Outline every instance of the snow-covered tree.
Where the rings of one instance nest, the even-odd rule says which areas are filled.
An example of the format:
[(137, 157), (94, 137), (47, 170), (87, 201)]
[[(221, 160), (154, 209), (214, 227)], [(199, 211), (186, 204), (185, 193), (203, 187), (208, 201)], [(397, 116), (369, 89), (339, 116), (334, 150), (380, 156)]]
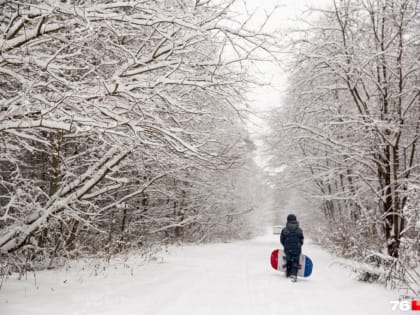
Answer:
[(388, 256), (399, 258), (401, 242), (408, 230), (409, 221), (405, 212), (411, 188), (419, 183), (420, 94), (419, 89), (420, 68), (419, 57), (419, 23), (418, 0), (380, 1), (350, 1), (334, 1), (331, 10), (318, 12), (319, 20), (303, 30), (300, 39), (294, 38), (293, 48), (295, 60), (289, 94), (280, 116), (284, 124), (273, 121), (273, 127), (276, 131), (280, 149), (274, 155), (282, 162), (289, 165), (286, 171), (293, 182), (298, 183), (312, 199), (319, 200), (321, 209), (333, 228), (329, 233), (336, 244), (340, 244), (343, 254), (375, 260)]
[[(25, 257), (52, 257), (82, 250), (94, 251), (141, 243), (150, 236), (168, 232), (180, 237), (183, 227), (198, 222), (201, 213), (214, 207), (201, 198), (218, 171), (239, 166), (248, 149), (243, 146), (248, 137), (241, 124), (241, 111), (245, 109), (244, 91), (252, 80), (247, 77), (247, 68), (251, 62), (261, 60), (261, 53), (270, 58), (275, 41), (260, 29), (256, 31), (248, 27), (247, 21), (236, 20), (230, 11), (233, 1), (226, 3), (207, 1), (34, 1), (23, 3), (1, 1), (0, 40), (0, 172), (0, 250), (4, 255), (30, 253)], [(227, 213), (233, 209), (223, 209)]]

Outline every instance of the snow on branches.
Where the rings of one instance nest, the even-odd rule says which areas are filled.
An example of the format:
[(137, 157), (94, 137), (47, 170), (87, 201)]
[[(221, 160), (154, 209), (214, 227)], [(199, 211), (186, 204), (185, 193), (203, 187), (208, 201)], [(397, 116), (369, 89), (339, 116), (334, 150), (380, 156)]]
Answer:
[(419, 47), (419, 0), (402, 0), (394, 1), (382, 0), (378, 1), (335, 1), (329, 10), (319, 11), (319, 20), (296, 33), (303, 35), (290, 39), (294, 60), (291, 66), (293, 73), (287, 101), (282, 111), (276, 116), (283, 124), (273, 121), (277, 147), (272, 148), (278, 160), (291, 166), (286, 169), (287, 176), (295, 185), (299, 184), (308, 198), (319, 201), (318, 205), (329, 222), (328, 235), (341, 249), (342, 254), (365, 259), (369, 250), (386, 254), (393, 258), (402, 258), (405, 254), (404, 243), (409, 230), (418, 241), (418, 231), (414, 234), (412, 214), (407, 213), (411, 188), (419, 185), (420, 157), (418, 148), (420, 132), (420, 97), (419, 90), (420, 66), (418, 57)]
[[(265, 58), (274, 58), (272, 52), (275, 42), (272, 36), (249, 28), (247, 22), (237, 21), (229, 11), (232, 3), (162, 1), (32, 1), (28, 3), (1, 2), (0, 43), (0, 207), (0, 252), (8, 254), (32, 247), (34, 255), (54, 256), (81, 250), (94, 251), (109, 249), (116, 244), (142, 244), (150, 235), (148, 231), (161, 231), (158, 237), (181, 236), (186, 225), (199, 234), (208, 226), (216, 224), (220, 210), (208, 196), (213, 178), (222, 169), (240, 173), (244, 162), (250, 163), (247, 133), (238, 116), (246, 104), (244, 93), (249, 83), (246, 64)], [(233, 204), (225, 212), (239, 213)], [(234, 179), (226, 179), (232, 182), (227, 191), (234, 189)]]

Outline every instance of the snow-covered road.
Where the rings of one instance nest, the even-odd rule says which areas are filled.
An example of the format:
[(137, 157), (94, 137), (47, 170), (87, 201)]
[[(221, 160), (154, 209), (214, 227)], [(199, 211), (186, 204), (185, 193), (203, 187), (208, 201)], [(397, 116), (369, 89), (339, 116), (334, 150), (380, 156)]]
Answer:
[(309, 242), (304, 245), (304, 252), (310, 256), (314, 263), (314, 272), (310, 278), (293, 283), (282, 274), (271, 269), (269, 258), (271, 251), (278, 246), (278, 236), (268, 235), (249, 241), (171, 248), (164, 258), (147, 264), (142, 263), (139, 257), (132, 256), (124, 264), (113, 261), (110, 265), (102, 264), (95, 265), (91, 260), (84, 269), (82, 261), (67, 270), (42, 271), (36, 274), (36, 288), (34, 275), (29, 274), (27, 280), (18, 280), (12, 277), (0, 292), (0, 315), (7, 315), (160, 315), (222, 315), (247, 314), (260, 315), (303, 314), (342, 315), (376, 315), (397, 314), (399, 311), (392, 311), (390, 301), (397, 299), (397, 293), (385, 289), (378, 285), (367, 284), (354, 281), (349, 271), (334, 263), (335, 259), (319, 247)]

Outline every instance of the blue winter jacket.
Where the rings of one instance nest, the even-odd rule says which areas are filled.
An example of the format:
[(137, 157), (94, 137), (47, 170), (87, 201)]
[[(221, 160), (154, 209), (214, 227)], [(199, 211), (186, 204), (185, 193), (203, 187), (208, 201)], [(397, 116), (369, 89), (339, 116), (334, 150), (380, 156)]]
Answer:
[(300, 256), (303, 243), (304, 240), (303, 231), (300, 229), (298, 221), (288, 221), (285, 228), (281, 231), (280, 242), (284, 247), (284, 251), (286, 255), (286, 259), (292, 256)]

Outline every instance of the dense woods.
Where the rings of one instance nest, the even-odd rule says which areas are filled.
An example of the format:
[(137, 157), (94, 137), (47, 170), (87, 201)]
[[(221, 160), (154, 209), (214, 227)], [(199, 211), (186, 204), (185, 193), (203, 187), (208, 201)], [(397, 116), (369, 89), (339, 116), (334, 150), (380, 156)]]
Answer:
[[(343, 256), (360, 262), (356, 268), (366, 280), (382, 280), (415, 293), (420, 283), (420, 20), (418, 0), (333, 0), (328, 10), (312, 10), (314, 19), (308, 19), (299, 30), (294, 29), (278, 38), (276, 32), (265, 32), (270, 13), (256, 25), (252, 14), (248, 16), (235, 12), (236, 1), (200, 0), (122, 0), (0, 1), (0, 264), (0, 277), (12, 272), (56, 267), (65, 260), (92, 255), (105, 257), (131, 249), (152, 253), (154, 246), (177, 242), (197, 242), (250, 237), (267, 217), (259, 211), (266, 207), (279, 217), (281, 210), (305, 214), (307, 232)], [(271, 131), (265, 144), (270, 156), (264, 173), (255, 161), (255, 144), (246, 123), (249, 119), (248, 92), (260, 82), (252, 67), (260, 62), (279, 63), (279, 46), (282, 50), (282, 63), (290, 56), (288, 93), (267, 120)]]
[(404, 280), (411, 290), (413, 282), (420, 283), (418, 271), (420, 252), (420, 210), (419, 206), (420, 172), (419, 138), (420, 134), (420, 27), (419, 4), (418, 0), (387, 0), (347, 1), (334, 1), (330, 9), (316, 12), (317, 20), (291, 35), (290, 39), (293, 58), (288, 96), (284, 99), (282, 108), (276, 111), (271, 123), (273, 134), (268, 143), (272, 153), (272, 167), (288, 166), (279, 176), (278, 186), (308, 200), (305, 204), (300, 200), (300, 204), (313, 212), (321, 211), (327, 223), (326, 241), (342, 255), (382, 268), (384, 273), (377, 271), (379, 275), (387, 280)]
[(246, 89), (256, 81), (248, 77), (249, 64), (262, 58), (274, 60), (270, 52), (276, 43), (262, 28), (253, 31), (246, 21), (236, 20), (231, 8), (233, 2), (149, 0), (119, 1), (40, 1), (35, 0), (22, 2), (1, 1), (0, 44), (0, 253), (3, 270), (22, 270), (55, 266), (58, 258), (71, 258), (89, 254), (111, 254), (129, 248), (149, 248), (155, 243), (195, 241), (248, 236), (250, 220), (256, 216), (255, 196), (258, 192), (258, 168), (252, 160), (253, 145), (243, 121), (246, 117)]

